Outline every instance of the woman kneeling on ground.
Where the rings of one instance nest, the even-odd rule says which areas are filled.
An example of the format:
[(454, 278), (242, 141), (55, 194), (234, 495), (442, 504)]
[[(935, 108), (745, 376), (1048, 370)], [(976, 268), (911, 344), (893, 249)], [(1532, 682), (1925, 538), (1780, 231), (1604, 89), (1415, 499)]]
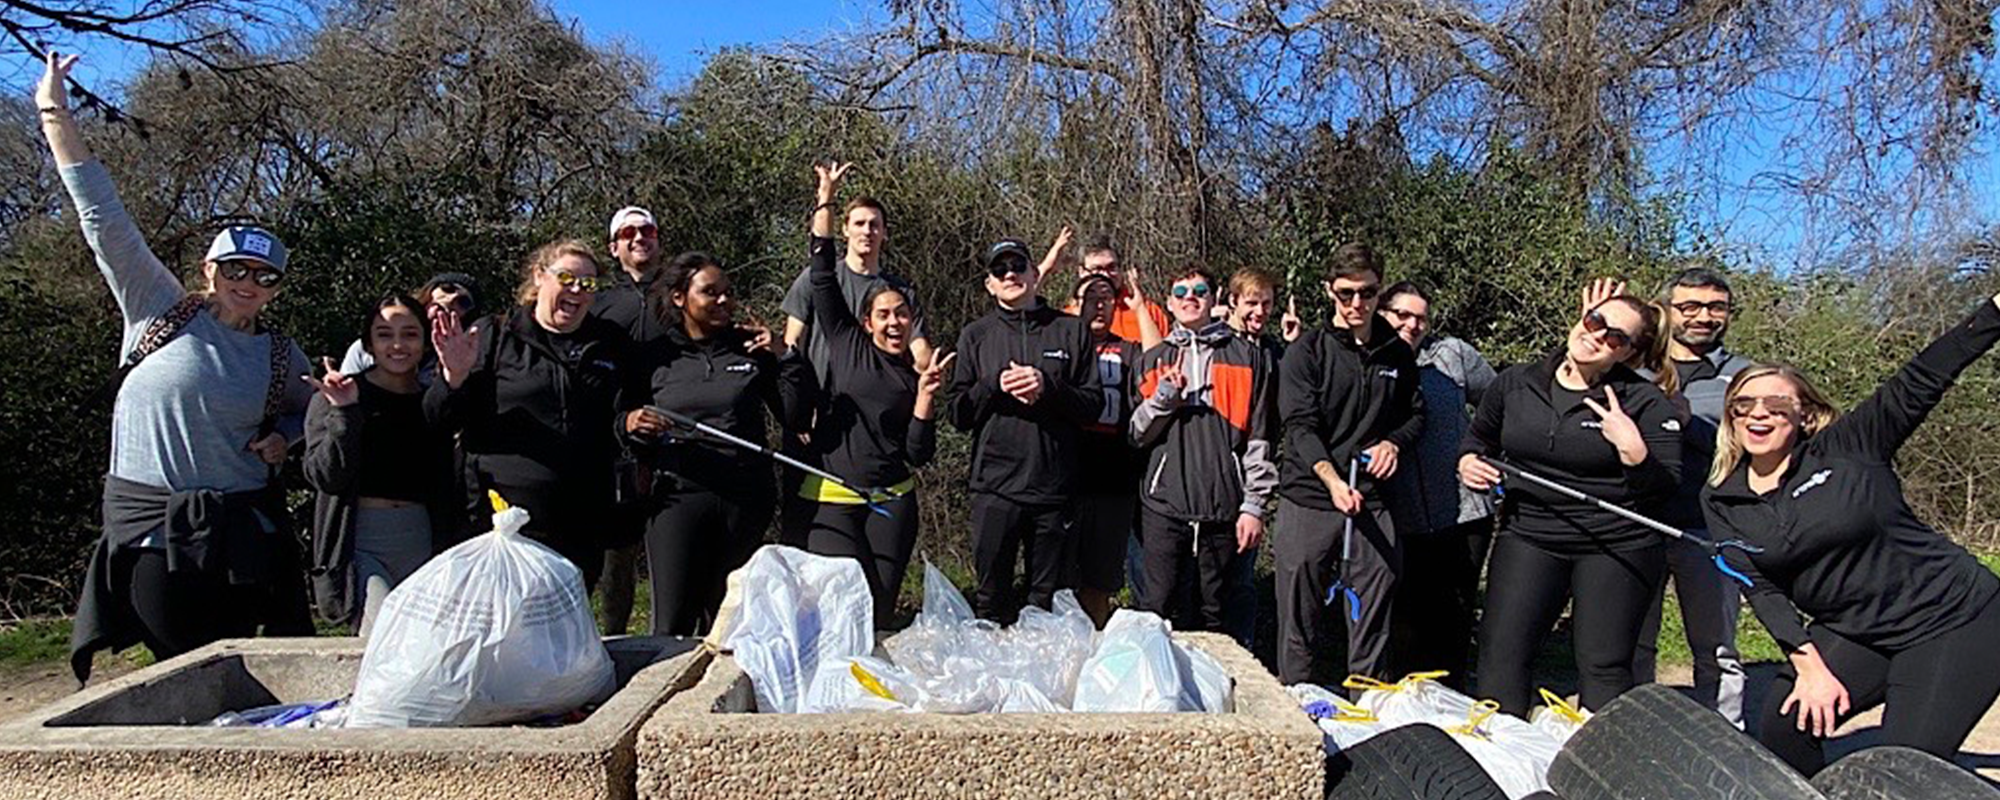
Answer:
[(215, 238), (202, 264), (206, 291), (191, 294), (148, 248), (102, 165), (93, 159), (66, 105), (65, 78), (77, 59), (50, 52), (36, 96), (43, 130), (98, 266), (120, 308), (123, 324), (120, 378), (112, 415), (111, 458), (104, 485), (104, 532), (90, 559), (72, 636), (71, 661), (79, 680), (87, 678), (94, 652), (144, 643), (162, 661), (222, 638), (255, 635), (311, 635), (311, 626), (277, 469), (300, 434), (310, 393), (305, 356), (295, 344), (260, 320), (286, 274), (286, 248), (261, 227), (231, 226)]
[(2000, 581), (1965, 550), (1914, 517), (1892, 463), (1897, 451), (1939, 402), (1956, 377), (2000, 340), (2000, 295), (1914, 357), (1869, 398), (1843, 417), (1804, 375), (1785, 365), (1759, 365), (1736, 375), (1727, 392), (1715, 463), (1702, 499), (1711, 534), (1720, 541), (1743, 540), (1762, 552), (1724, 549), (1725, 559), (1753, 582), (1745, 592), (1755, 613), (1788, 654), (1790, 664), (1769, 692), (1758, 730), (1760, 742), (1807, 776), (1824, 766), (1822, 743), (1844, 720), (1884, 704), (1882, 744), (1912, 746), (1949, 760), (2000, 692)]
[(332, 623), (355, 623), (359, 636), (368, 636), (385, 595), (432, 556), (433, 533), (451, 530), (458, 503), (454, 495), (452, 438), (426, 422), (420, 373), (427, 363), (429, 319), (417, 301), (404, 295), (380, 299), (364, 322), (361, 341), (372, 365), (350, 375), (332, 368), (319, 380), (307, 416), (307, 447), (302, 469), (307, 482), (316, 490), (311, 574), (315, 599), (321, 616)]

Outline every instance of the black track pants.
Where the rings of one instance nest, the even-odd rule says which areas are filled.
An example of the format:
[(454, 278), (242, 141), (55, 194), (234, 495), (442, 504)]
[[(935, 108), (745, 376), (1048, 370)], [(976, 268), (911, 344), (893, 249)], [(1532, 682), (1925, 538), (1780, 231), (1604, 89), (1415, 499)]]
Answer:
[(651, 586), (652, 632), (656, 635), (699, 635), (712, 622), (723, 598), (728, 573), (742, 566), (762, 543), (773, 513), (774, 500), (771, 496), (729, 497), (701, 489), (684, 488), (659, 495), (645, 538)]
[(972, 603), (978, 617), (1011, 624), (1019, 605), (1013, 602), (1014, 564), (1018, 553), (1024, 552), (1028, 587), (1024, 602), (1048, 609), (1065, 576), (1074, 572), (1065, 561), (1075, 553), (1067, 544), (1068, 509), (1058, 505), (1026, 505), (987, 493), (976, 493), (971, 502), (972, 537), (978, 585)]
[(890, 516), (874, 513), (867, 505), (818, 503), (806, 536), (806, 549), (817, 555), (854, 558), (860, 561), (869, 584), (874, 605), (874, 617), (878, 630), (894, 618), (895, 605), (918, 534), (919, 511), (916, 494), (912, 492), (880, 505)]
[(1488, 573), (1486, 601), (1481, 625), (1478, 677), (1479, 695), (1499, 701), (1503, 712), (1526, 718), (1534, 689), (1529, 667), (1567, 602), (1573, 598), (1572, 637), (1579, 678), (1579, 695), (1583, 706), (1596, 711), (1633, 686), (1633, 648), (1657, 584), (1665, 570), (1663, 545), (1656, 541), (1633, 551), (1558, 553), (1505, 532), (1495, 542)]
[[(1850, 709), (1841, 722), (1880, 705), (1884, 706), (1881, 744), (1909, 746), (1951, 761), (1970, 732), (2000, 692), (2000, 602), (1990, 602), (1974, 620), (1944, 634), (1899, 651), (1879, 650), (1841, 637), (1817, 625), (1810, 629), (1812, 640), (1825, 663), (1850, 694)], [(1757, 728), (1759, 741), (1804, 775), (1811, 776), (1825, 765), (1821, 739), (1797, 728), (1797, 706), (1789, 717), (1778, 712), (1793, 689), (1797, 675), (1788, 664), (1769, 690)]]

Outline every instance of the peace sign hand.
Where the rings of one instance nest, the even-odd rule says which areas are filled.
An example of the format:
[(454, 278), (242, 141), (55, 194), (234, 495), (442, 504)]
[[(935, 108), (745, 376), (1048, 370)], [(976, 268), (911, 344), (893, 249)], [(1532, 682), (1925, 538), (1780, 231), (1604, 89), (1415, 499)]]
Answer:
[(46, 53), (44, 74), (37, 86), (34, 97), (38, 109), (68, 109), (67, 92), (64, 88), (70, 71), (81, 57), (74, 54), (65, 57), (52, 49)]
[(918, 393), (922, 396), (934, 397), (943, 385), (957, 353), (949, 353), (933, 359), (931, 365), (920, 371), (918, 385)]
[(300, 377), (309, 383), (335, 407), (347, 407), (358, 401), (359, 385), (353, 378), (340, 372), (329, 357), (323, 357), (324, 377), (316, 380), (309, 374)]
[(814, 169), (818, 179), (817, 197), (820, 203), (832, 202), (846, 177), (854, 165), (850, 162), (840, 162), (834, 161), (827, 164), (815, 164)]
[(1294, 296), (1288, 296), (1286, 310), (1281, 318), (1281, 333), (1283, 340), (1287, 343), (1295, 342), (1302, 333), (1302, 322), (1296, 311), (1296, 301)]
[(1634, 466), (1644, 461), (1648, 454), (1648, 449), (1636, 423), (1624, 412), (1617, 396), (1610, 386), (1605, 386), (1606, 401), (1603, 405), (1586, 395), (1583, 400), (1600, 418), (1602, 436), (1618, 450), (1621, 462), (1627, 466)]

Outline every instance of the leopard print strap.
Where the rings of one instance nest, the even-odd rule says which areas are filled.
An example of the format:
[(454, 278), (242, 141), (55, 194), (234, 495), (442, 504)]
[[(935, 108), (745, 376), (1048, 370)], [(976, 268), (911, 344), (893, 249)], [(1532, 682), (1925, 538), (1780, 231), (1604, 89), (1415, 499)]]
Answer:
[(266, 325), (265, 330), (270, 340), (270, 379), (264, 405), (264, 427), (267, 431), (275, 426), (289, 381), (291, 339), (273, 326)]
[(189, 293), (163, 314), (150, 322), (124, 364), (127, 370), (137, 365), (144, 359), (163, 347), (185, 328), (206, 304), (207, 296), (201, 293)]

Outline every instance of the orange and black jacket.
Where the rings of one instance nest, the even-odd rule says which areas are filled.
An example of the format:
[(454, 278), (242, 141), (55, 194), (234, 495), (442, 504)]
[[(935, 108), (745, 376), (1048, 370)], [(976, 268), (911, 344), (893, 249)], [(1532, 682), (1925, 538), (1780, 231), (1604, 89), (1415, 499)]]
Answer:
[[(1145, 352), (1139, 360), (1140, 394), (1144, 399), (1133, 413), (1130, 428), (1133, 442), (1146, 453), (1141, 498), (1143, 507), (1174, 520), (1232, 522), (1243, 512), (1262, 518), (1279, 475), (1272, 454), (1275, 429), (1275, 382), (1268, 359), (1256, 345), (1235, 335), (1224, 323), (1215, 323), (1197, 332), (1180, 327), (1159, 345)], [(1182, 389), (1160, 381), (1162, 369), (1178, 363), (1185, 379)]]

